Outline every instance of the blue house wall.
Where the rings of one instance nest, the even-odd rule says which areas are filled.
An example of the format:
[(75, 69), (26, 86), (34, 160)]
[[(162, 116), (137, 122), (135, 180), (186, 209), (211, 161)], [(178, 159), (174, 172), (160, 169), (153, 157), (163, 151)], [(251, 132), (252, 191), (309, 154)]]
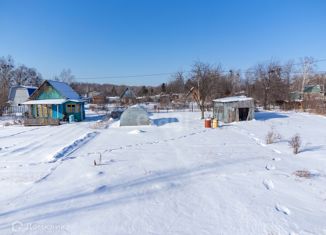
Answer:
[(54, 105), (53, 103), (52, 108), (52, 118), (55, 119), (62, 119), (63, 117), (63, 104), (58, 105), (58, 107), (57, 109), (57, 105)]

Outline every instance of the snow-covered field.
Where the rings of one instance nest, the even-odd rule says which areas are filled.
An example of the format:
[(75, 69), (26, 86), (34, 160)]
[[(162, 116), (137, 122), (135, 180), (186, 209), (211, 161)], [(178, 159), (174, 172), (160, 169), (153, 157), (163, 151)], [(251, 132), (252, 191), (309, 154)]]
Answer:
[[(260, 234), (264, 235), (289, 234), (326, 234), (326, 117), (300, 113), (284, 113), (258, 112), (254, 121), (223, 125), (218, 129), (204, 129), (199, 113), (184, 112), (152, 114), (153, 125), (146, 127), (119, 127), (117, 122), (98, 125), (96, 115), (81, 123), (67, 124), (56, 127), (42, 127), (0, 126), (0, 234), (140, 234), (160, 234), (164, 235), (175, 234)], [(300, 133), (302, 140), (301, 152), (297, 155), (293, 154), (288, 142), (295, 133)], [(271, 128), (282, 136), (277, 142), (269, 145), (265, 145), (265, 136)], [(305, 177), (299, 177), (293, 173), (299, 170), (305, 170), (311, 173)], [(94, 166), (94, 160), (100, 165)]]

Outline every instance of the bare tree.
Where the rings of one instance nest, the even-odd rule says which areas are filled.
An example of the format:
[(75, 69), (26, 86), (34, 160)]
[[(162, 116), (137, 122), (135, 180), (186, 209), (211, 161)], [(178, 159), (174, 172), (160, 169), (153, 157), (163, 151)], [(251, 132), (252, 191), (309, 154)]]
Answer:
[(0, 57), (0, 90), (1, 88), (0, 97), (0, 106), (4, 105), (6, 103), (8, 95), (10, 85), (14, 75), (14, 62), (12, 58), (13, 57), (8, 56), (7, 58), (2, 57), (1, 59)]
[(184, 73), (182, 72), (178, 72), (174, 74), (171, 81), (167, 84), (167, 89), (166, 87), (167, 92), (172, 93), (183, 93), (185, 90)]
[(214, 83), (217, 79), (219, 74), (218, 69), (214, 69), (208, 64), (207, 64), (200, 62), (196, 62), (193, 66), (193, 68), (190, 75), (190, 79), (188, 80), (187, 84), (191, 86), (189, 89), (189, 94), (192, 94), (193, 97), (199, 107), (201, 111), (201, 118), (204, 119), (204, 114), (206, 107), (207, 102), (214, 96), (214, 89), (215, 85)]
[(36, 71), (36, 69), (30, 68), (24, 65), (20, 65), (22, 66), (17, 67), (14, 71), (13, 83), (17, 85), (27, 85), (38, 86), (42, 82), (42, 78), (41, 74)]
[(70, 69), (63, 69), (59, 75), (54, 77), (55, 80), (64, 82), (68, 84), (70, 84), (74, 82), (75, 81), (75, 77), (72, 73)]
[(290, 79), (290, 75), (292, 68), (290, 64), (286, 67), (282, 66), (277, 62), (271, 61), (273, 62), (263, 64), (259, 64), (250, 71), (247, 71), (246, 77), (247, 79), (247, 90), (250, 89), (251, 95), (263, 105), (264, 109), (269, 109), (271, 105), (274, 105), (282, 103), (288, 99), (289, 93)]

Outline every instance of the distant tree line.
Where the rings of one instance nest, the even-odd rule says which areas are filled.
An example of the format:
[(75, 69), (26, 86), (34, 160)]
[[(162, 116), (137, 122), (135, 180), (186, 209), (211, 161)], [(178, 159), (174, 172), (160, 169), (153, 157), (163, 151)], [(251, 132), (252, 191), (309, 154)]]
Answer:
[[(316, 60), (307, 56), (298, 63), (292, 61), (282, 64), (277, 61), (272, 61), (256, 64), (242, 73), (236, 69), (225, 71), (221, 65), (214, 66), (208, 63), (196, 62), (192, 65), (190, 71), (179, 71), (172, 75), (168, 81), (157, 86), (133, 86), (105, 84), (78, 82), (75, 78), (70, 69), (65, 69), (58, 75), (51, 79), (62, 81), (70, 84), (79, 94), (86, 95), (93, 91), (99, 92), (102, 96), (120, 96), (127, 87), (132, 88), (136, 95), (146, 97), (161, 94), (172, 94), (177, 93), (192, 97), (197, 103), (203, 113), (211, 103), (213, 99), (229, 96), (238, 95), (246, 95), (254, 98), (257, 104), (263, 106), (266, 110), (282, 102), (290, 100), (290, 94), (294, 91), (303, 91), (305, 85), (312, 84), (317, 84), (324, 88), (326, 85), (326, 73), (316, 73)], [(42, 81), (42, 76), (36, 69), (28, 67), (24, 65), (15, 66), (13, 59), (9, 56), (0, 58), (0, 105), (3, 105), (7, 100), (9, 87), (15, 85), (27, 85), (38, 86)]]
[(0, 57), (0, 106), (5, 105), (8, 99), (9, 87), (16, 85), (37, 86), (41, 84), (42, 80), (42, 76), (35, 68), (31, 68), (24, 65), (15, 66), (14, 61), (12, 57), (8, 56), (9, 57)]

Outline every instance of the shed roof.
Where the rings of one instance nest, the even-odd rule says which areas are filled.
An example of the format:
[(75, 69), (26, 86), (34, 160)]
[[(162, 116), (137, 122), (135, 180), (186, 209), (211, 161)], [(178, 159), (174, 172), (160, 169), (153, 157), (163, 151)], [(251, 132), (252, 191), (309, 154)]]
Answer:
[(231, 102), (248, 101), (252, 101), (253, 99), (254, 98), (243, 96), (235, 96), (231, 97), (226, 97), (213, 100), (213, 102), (220, 102), (224, 103)]

